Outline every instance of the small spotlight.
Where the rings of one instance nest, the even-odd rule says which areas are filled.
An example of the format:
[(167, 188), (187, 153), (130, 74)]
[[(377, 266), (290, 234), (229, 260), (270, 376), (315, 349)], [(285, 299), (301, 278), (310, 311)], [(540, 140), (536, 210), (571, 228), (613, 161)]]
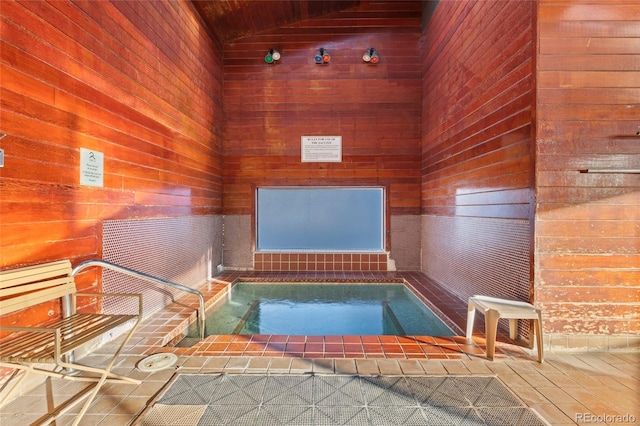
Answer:
[(328, 52), (328, 51), (323, 48), (320, 48), (316, 54), (314, 58), (315, 63), (317, 64), (328, 63), (330, 60), (330, 56)]
[(281, 56), (281, 55), (278, 51), (274, 49), (270, 49), (267, 53), (265, 57), (265, 62), (270, 64), (275, 62), (276, 61), (280, 60)]
[(379, 57), (375, 49), (373, 47), (366, 50), (362, 57), (363, 61), (366, 62), (376, 64), (379, 62)]

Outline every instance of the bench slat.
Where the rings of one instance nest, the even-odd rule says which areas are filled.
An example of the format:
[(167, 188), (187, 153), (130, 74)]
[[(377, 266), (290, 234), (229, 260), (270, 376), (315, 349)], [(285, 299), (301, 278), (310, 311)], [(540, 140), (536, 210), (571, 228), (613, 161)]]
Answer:
[(0, 302), (0, 316), (46, 302), (50, 300), (54, 300), (75, 292), (75, 284), (72, 276), (71, 261), (63, 260), (40, 265), (36, 265), (10, 270), (0, 271), (0, 294), (2, 298)]
[[(55, 300), (67, 295), (74, 293), (76, 291), (74, 282), (70, 281), (70, 282), (52, 288), (48, 288), (44, 290), (39, 290), (35, 292), (0, 300), (0, 316), (16, 311), (37, 305), (48, 301)], [(1, 293), (4, 297), (4, 292)]]
[(25, 283), (35, 282), (62, 276), (71, 276), (71, 262), (68, 260), (63, 260), (41, 265), (37, 265), (10, 270), (1, 271), (0, 276), (0, 289), (2, 289)]
[(11, 336), (11, 340), (4, 342), (0, 345), (0, 358), (5, 359), (7, 355), (12, 353), (21, 354), (28, 350), (35, 350), (32, 348), (37, 348), (46, 345), (48, 341), (53, 341), (53, 334), (46, 333), (24, 332), (15, 332), (17, 333)]
[(91, 317), (91, 327), (88, 329), (86, 323), (80, 322), (78, 327), (69, 331), (69, 334), (73, 334), (73, 336), (68, 338), (63, 338), (62, 351), (65, 352), (72, 350), (74, 348), (86, 343), (94, 338), (103, 334), (108, 331), (126, 323), (131, 320), (137, 319), (137, 315), (83, 315), (81, 316)]
[(72, 283), (73, 281), (71, 277), (65, 276), (66, 277), (55, 278), (28, 284), (24, 283), (20, 283), (16, 285), (12, 286), (7, 286), (1, 289), (0, 289), (2, 296), (10, 296), (36, 291), (43, 291), (50, 288), (68, 283)]
[[(111, 315), (89, 314), (77, 314), (53, 324), (48, 325), (48, 328), (61, 330), (61, 354), (68, 352), (103, 334), (107, 331), (138, 317), (134, 315)], [(21, 332), (0, 344), (0, 360), (6, 362), (33, 362), (50, 363), (55, 361), (55, 333), (40, 333), (29, 331)]]

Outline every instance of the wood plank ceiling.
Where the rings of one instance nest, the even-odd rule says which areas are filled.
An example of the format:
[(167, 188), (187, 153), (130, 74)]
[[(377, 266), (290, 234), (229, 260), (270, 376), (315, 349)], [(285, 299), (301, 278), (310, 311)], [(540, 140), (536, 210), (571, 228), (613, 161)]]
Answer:
[(266, 31), (300, 21), (325, 15), (360, 5), (361, 0), (336, 0), (328, 1), (304, 0), (192, 0), (194, 6), (212, 33), (218, 37), (220, 41), (227, 42), (250, 35), (262, 33)]
[(237, 39), (262, 33), (309, 19), (324, 17), (351, 9), (354, 13), (348, 16), (340, 15), (342, 19), (346, 18), (353, 19), (355, 23), (361, 22), (366, 26), (367, 19), (384, 17), (388, 19), (398, 19), (415, 18), (416, 6), (420, 1), (412, 0), (408, 1), (376, 0), (305, 0), (192, 0), (193, 5), (211, 32), (223, 43), (232, 42)]

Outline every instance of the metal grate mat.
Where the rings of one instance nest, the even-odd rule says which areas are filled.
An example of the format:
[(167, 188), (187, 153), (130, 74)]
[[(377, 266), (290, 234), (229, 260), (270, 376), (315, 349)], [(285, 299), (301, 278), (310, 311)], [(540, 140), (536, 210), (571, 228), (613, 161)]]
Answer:
[[(146, 426), (165, 425), (355, 425), (507, 425), (540, 426), (548, 424), (527, 407), (494, 376), (368, 376), (346, 375), (262, 375), (195, 374), (191, 375), (177, 375), (161, 396), (135, 424)], [(195, 420), (193, 413), (201, 413)]]

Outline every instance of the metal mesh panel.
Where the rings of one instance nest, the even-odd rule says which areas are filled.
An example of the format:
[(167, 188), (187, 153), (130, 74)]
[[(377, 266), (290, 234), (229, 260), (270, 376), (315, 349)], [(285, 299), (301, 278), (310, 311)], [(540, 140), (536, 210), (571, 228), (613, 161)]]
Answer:
[[(475, 294), (529, 301), (530, 251), (531, 232), (528, 220), (517, 220), (467, 217), (423, 216), (422, 236), (423, 270), (430, 277), (444, 285), (464, 300)], [(520, 321), (520, 334), (528, 338), (530, 331), (528, 321)], [(506, 320), (501, 320), (501, 327), (506, 326)]]
[[(221, 263), (222, 229), (221, 216), (189, 216), (185, 217), (152, 219), (104, 221), (103, 226), (103, 260), (187, 286), (194, 286), (200, 284), (208, 279), (217, 265)], [(162, 308), (174, 298), (182, 295), (180, 291), (170, 288), (162, 288), (139, 279), (104, 269), (103, 274), (103, 286), (105, 292), (126, 293), (144, 293), (144, 315), (146, 316)], [(105, 300), (104, 311), (115, 314), (126, 313), (130, 306), (117, 305), (113, 301)]]
[(473, 376), (386, 376), (302, 375), (211, 374), (179, 375), (146, 415), (140, 421), (140, 425), (155, 425), (163, 414), (169, 425), (175, 418), (165, 407), (174, 407), (178, 410), (189, 405), (199, 412), (206, 408), (198, 422), (187, 424), (308, 425), (415, 425), (522, 425), (541, 426), (546, 425), (495, 377)]

